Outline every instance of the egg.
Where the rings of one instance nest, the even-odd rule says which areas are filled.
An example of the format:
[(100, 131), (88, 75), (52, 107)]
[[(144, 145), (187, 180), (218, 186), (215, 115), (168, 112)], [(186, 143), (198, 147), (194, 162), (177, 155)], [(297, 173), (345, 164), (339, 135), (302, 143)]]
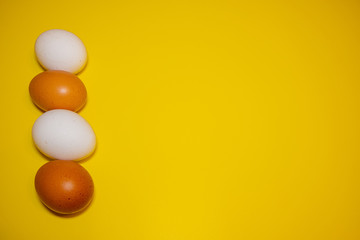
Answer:
[(87, 93), (86, 88), (82, 81), (74, 74), (65, 71), (59, 70), (49, 70), (41, 73), (35, 76), (30, 83), (29, 88), (30, 95), (34, 103), (41, 109), (45, 111), (56, 109), (65, 109), (73, 111), (78, 111), (85, 105), (87, 97)]
[(76, 162), (72, 161), (58, 160), (47, 162), (47, 163), (40, 167), (35, 176), (35, 188), (38, 195), (43, 204), (56, 213), (65, 214), (72, 214), (83, 210), (89, 205), (93, 197), (94, 189), (94, 184), (91, 176), (86, 169)]
[(70, 72), (75, 74), (81, 71), (85, 67), (87, 60), (87, 53), (86, 48), (84, 44), (79, 37), (72, 33), (68, 31), (61, 29), (51, 29), (40, 34), (35, 43), (35, 53), (38, 60), (41, 65), (47, 70), (62, 70)]
[(35, 122), (32, 128), (32, 138), (37, 148), (45, 155), (52, 159), (67, 160), (80, 160), (86, 158), (94, 152), (96, 145), (96, 136), (90, 124), (82, 117), (78, 114), (72, 111), (63, 109), (55, 109), (43, 113)]

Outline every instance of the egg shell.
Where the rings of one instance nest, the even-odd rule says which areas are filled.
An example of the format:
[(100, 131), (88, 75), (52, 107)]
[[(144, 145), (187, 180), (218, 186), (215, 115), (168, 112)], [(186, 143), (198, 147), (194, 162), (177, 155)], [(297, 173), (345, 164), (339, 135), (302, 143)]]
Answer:
[(82, 117), (78, 114), (69, 110), (59, 109), (44, 112), (35, 122), (32, 129), (32, 134), (33, 140), (37, 148), (45, 155), (53, 159), (66, 160), (80, 160), (87, 157), (94, 152), (96, 145), (96, 136), (90, 124)]
[(71, 214), (79, 212), (85, 209), (90, 203), (93, 197), (94, 189), (94, 184), (91, 176), (86, 169), (79, 164), (73, 161), (57, 160), (48, 162), (40, 167), (35, 176), (35, 189), (40, 199), (48, 208), (57, 213), (64, 214)]
[(47, 70), (62, 70), (70, 72), (75, 74), (81, 71), (85, 67), (87, 60), (87, 53), (86, 48), (84, 44), (79, 37), (72, 33), (68, 31), (61, 29), (52, 29), (42, 33), (37, 39), (35, 43), (35, 53), (38, 60), (41, 65)]
[(45, 111), (56, 109), (65, 109), (77, 112), (86, 104), (87, 96), (87, 91), (85, 86), (81, 80), (74, 74), (65, 71), (59, 70), (49, 70), (40, 73), (33, 78), (29, 85), (29, 92), (32, 99), (35, 104), (41, 109)]

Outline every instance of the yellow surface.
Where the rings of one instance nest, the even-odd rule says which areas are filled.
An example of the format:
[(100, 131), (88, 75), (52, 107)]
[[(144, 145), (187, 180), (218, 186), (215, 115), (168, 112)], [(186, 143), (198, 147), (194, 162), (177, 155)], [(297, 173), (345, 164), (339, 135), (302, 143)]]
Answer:
[[(1, 117), (0, 122), (0, 239), (54, 239), (198, 240), (269, 239), (360, 240), (360, 27), (360, 2), (355, 0), (259, 1), (140, 1), (82, 1), (1, 0), (0, 5), (0, 82)], [(32, 124), (42, 114), (31, 102), (28, 91), (29, 81), (42, 70), (34, 58), (34, 44), (38, 35), (51, 28), (66, 29), (78, 35), (85, 43), (89, 56), (88, 66), (80, 75), (88, 90), (88, 103), (80, 113), (92, 126), (97, 135), (98, 147), (95, 155), (82, 164), (91, 174), (95, 183), (95, 197), (90, 207), (80, 215), (65, 218), (53, 214), (40, 203), (33, 185), (36, 170), (47, 161), (34, 147), (31, 136)]]

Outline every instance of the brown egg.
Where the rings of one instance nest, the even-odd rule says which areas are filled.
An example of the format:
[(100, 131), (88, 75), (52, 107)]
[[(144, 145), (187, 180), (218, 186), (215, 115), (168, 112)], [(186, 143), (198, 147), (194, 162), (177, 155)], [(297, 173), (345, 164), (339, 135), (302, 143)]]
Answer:
[(41, 73), (34, 77), (30, 83), (29, 88), (30, 95), (34, 103), (41, 109), (45, 111), (56, 109), (65, 109), (70, 110), (75, 112), (78, 111), (85, 105), (87, 97), (87, 93), (85, 85), (83, 83), (75, 74), (64, 71), (58, 70), (49, 70)]
[(54, 160), (48, 162), (41, 167), (39, 169), (35, 177), (35, 188), (37, 193), (41, 200), (48, 208), (57, 213), (64, 214), (70, 214), (78, 212), (84, 209), (88, 206), (92, 199), (94, 191), (94, 186), (92, 178), (85, 168), (76, 162), (65, 160)]

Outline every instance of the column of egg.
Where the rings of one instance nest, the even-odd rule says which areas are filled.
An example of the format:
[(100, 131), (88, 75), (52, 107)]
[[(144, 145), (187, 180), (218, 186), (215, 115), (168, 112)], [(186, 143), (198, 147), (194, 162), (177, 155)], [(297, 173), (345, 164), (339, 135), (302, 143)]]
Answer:
[(96, 138), (93, 130), (89, 123), (77, 113), (86, 104), (87, 94), (85, 86), (76, 74), (80, 72), (85, 66), (87, 61), (87, 53), (83, 42), (74, 34), (65, 30), (57, 29), (52, 29), (41, 34), (37, 39), (35, 45), (35, 53), (38, 60), (45, 70), (33, 78), (29, 86), (30, 95), (35, 105), (39, 107), (44, 113), (35, 121), (32, 130), (33, 141), (41, 153), (48, 157), (49, 161), (40, 167), (35, 177), (35, 189), (42, 203), (54, 212), (62, 214), (71, 214), (82, 211), (90, 204), (94, 190), (94, 184), (90, 175), (84, 167), (80, 165), (78, 161), (90, 156), (96, 148)]

